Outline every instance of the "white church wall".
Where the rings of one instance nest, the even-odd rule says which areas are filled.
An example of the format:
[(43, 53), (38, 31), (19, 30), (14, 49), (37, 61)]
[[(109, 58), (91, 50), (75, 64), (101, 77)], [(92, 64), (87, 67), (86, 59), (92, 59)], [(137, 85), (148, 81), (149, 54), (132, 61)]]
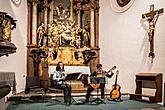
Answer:
[(0, 57), (0, 71), (3, 72), (3, 71), (8, 72), (15, 72), (16, 80), (16, 86), (17, 92), (24, 91), (25, 87), (25, 83), (26, 67), (26, 57), (27, 53), (26, 51), (27, 27), (27, 1), (25, 0), (21, 0), (21, 2), (19, 5), (15, 5), (12, 1), (13, 0), (0, 0), (0, 11), (8, 13), (8, 15), (12, 16), (15, 19), (13, 20), (17, 20), (16, 25), (16, 30), (15, 28), (12, 32), (12, 38), (11, 42), (15, 44), (17, 48), (16, 53), (12, 54), (11, 53), (8, 57), (4, 56)]
[[(99, 45), (101, 49), (101, 58), (100, 60), (103, 65), (105, 69), (108, 69), (114, 65), (116, 65), (120, 72), (118, 78), (118, 84), (121, 85), (122, 90), (121, 91), (125, 93), (134, 93), (136, 87), (135, 80), (135, 74), (139, 73), (140, 72), (156, 72), (165, 74), (165, 67), (164, 69), (165, 61), (165, 30), (164, 32), (165, 26), (165, 12), (164, 14), (159, 16), (156, 26), (155, 33), (155, 39), (154, 43), (155, 47), (155, 55), (156, 55), (152, 63), (148, 56), (149, 52), (149, 45), (147, 33), (145, 26), (149, 26), (147, 21), (143, 23), (142, 20), (142, 14), (149, 12), (150, 6), (150, 5), (154, 4), (155, 9), (165, 8), (165, 0), (135, 0), (134, 4), (126, 11), (122, 13), (118, 13), (113, 11), (111, 7), (111, 0), (100, 0), (100, 35), (100, 45)], [(113, 78), (109, 80), (108, 85), (111, 89), (111, 85), (114, 84), (115, 78), (114, 76)]]

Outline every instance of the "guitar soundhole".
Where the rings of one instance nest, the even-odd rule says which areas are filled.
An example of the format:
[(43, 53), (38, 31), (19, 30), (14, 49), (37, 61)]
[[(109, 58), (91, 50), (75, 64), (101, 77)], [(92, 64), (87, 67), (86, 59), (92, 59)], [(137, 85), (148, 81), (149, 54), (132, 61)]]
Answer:
[(128, 5), (131, 0), (117, 0), (118, 5), (121, 7), (123, 7), (127, 5), (127, 3)]

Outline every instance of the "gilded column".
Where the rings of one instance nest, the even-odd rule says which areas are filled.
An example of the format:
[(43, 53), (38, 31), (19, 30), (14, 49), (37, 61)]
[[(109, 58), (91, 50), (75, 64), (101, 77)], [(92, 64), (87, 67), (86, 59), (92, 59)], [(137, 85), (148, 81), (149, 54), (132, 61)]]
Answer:
[(99, 5), (98, 5), (95, 11), (95, 24), (96, 22), (95, 27), (96, 25), (95, 31), (96, 29), (95, 33), (96, 37), (95, 38), (95, 46), (98, 47), (99, 47)]
[(32, 3), (32, 45), (36, 45), (37, 43), (37, 6), (38, 0), (33, 0)]
[(45, 0), (44, 3), (44, 18), (45, 30), (47, 32), (48, 19), (47, 17), (48, 15), (48, 4), (47, 0)]
[(70, 0), (70, 20), (73, 20), (73, 0)]
[(27, 45), (32, 44), (31, 30), (30, 26), (31, 28), (31, 21), (32, 15), (31, 17), (32, 10), (31, 12), (32, 8), (31, 3), (27, 2), (28, 8), (28, 16), (27, 25), (28, 23), (27, 27), (28, 25), (27, 30), (27, 37), (28, 35), (27, 40), (27, 44), (29, 44)]
[(81, 28), (81, 3), (82, 2), (78, 3), (78, 27)]
[(93, 0), (92, 0), (91, 5), (91, 11), (90, 9), (91, 13), (90, 26), (90, 37), (91, 35), (90, 40), (90, 44), (91, 48), (95, 47), (95, 4), (93, 2)]
[(51, 0), (49, 4), (50, 8), (49, 17), (49, 24), (53, 23), (53, 12), (54, 4), (54, 0)]
[[(46, 0), (44, 0), (44, 22), (45, 32), (47, 35), (48, 31), (48, 1)], [(43, 45), (46, 46), (48, 45), (48, 36), (44, 36)]]

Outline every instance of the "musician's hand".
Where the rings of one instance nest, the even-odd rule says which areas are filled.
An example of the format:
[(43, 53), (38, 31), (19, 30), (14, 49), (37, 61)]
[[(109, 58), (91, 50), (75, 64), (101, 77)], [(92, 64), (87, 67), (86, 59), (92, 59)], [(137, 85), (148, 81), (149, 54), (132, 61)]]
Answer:
[(64, 80), (65, 80), (66, 76), (63, 76), (59, 79)]
[(156, 15), (159, 15), (159, 11), (158, 12), (157, 10)]
[(49, 74), (49, 77), (53, 77), (53, 74)]

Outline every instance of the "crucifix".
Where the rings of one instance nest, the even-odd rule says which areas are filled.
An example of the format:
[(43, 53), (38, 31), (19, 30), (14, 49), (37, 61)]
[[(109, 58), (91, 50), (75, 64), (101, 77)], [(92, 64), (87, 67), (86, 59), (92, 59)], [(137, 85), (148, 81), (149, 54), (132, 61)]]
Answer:
[(150, 50), (148, 58), (149, 57), (154, 58), (155, 57), (154, 48), (154, 38), (155, 26), (158, 18), (161, 13), (163, 13), (163, 8), (156, 10), (154, 10), (154, 5), (151, 5), (150, 8), (150, 12), (143, 14), (142, 13), (142, 18), (147, 20), (149, 24), (148, 30), (147, 34), (148, 33), (149, 40), (150, 46)]

